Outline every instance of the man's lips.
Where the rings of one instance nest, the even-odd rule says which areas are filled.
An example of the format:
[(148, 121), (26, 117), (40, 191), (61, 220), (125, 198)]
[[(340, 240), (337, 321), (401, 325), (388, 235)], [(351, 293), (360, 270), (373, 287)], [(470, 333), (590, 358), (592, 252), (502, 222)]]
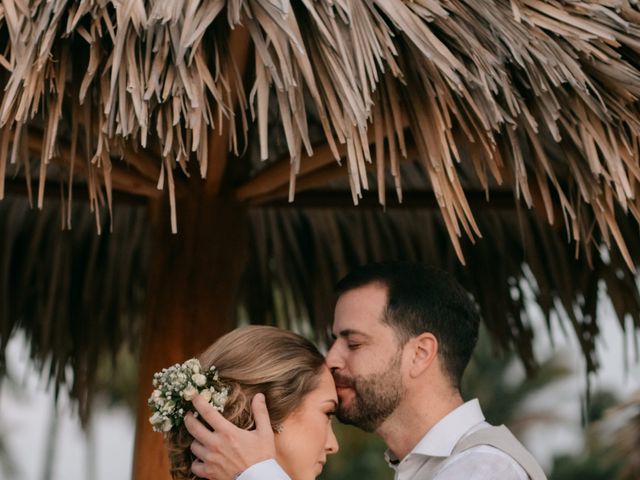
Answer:
[(336, 385), (336, 392), (337, 392), (340, 397), (348, 391), (353, 390), (353, 387), (349, 385)]
[(338, 385), (340, 386), (336, 386), (336, 392), (338, 396), (339, 402), (341, 405), (348, 398), (352, 396), (355, 391), (353, 387), (349, 385)]
[(336, 388), (353, 388), (354, 384), (354, 383), (351, 379), (343, 377), (339, 375), (334, 375), (334, 380)]

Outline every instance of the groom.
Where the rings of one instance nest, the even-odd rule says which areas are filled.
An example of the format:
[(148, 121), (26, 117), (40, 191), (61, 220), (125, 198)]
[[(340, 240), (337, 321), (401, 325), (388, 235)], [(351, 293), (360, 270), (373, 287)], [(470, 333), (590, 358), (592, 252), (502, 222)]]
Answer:
[[(397, 480), (458, 479), (545, 480), (544, 474), (533, 458), (505, 427), (493, 427), (486, 423), (477, 399), (463, 402), (460, 391), (461, 378), (476, 344), (480, 319), (475, 305), (466, 291), (446, 273), (422, 264), (397, 263), (369, 264), (352, 272), (338, 283), (333, 329), (335, 341), (327, 353), (326, 362), (333, 374), (340, 403), (337, 414), (338, 420), (380, 435), (388, 447), (385, 456)], [(252, 431), (240, 430), (227, 421), (201, 398), (193, 401), (201, 416), (214, 428), (212, 433), (191, 415), (184, 420), (187, 428), (193, 436), (192, 451), (199, 458), (191, 467), (196, 476), (213, 480), (289, 480), (288, 476), (275, 461), (273, 434), (263, 396), (258, 394), (252, 403), (257, 429)]]

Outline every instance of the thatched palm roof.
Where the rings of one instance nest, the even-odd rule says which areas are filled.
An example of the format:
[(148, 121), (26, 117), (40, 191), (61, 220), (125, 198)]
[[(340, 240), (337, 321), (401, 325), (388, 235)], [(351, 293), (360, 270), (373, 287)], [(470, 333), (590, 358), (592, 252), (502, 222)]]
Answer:
[[(198, 159), (202, 176), (208, 172), (208, 131), (230, 126), (229, 147), (239, 152), (250, 112), (259, 134), (261, 160), (269, 156), (268, 113), (273, 91), (292, 164), (292, 192), (304, 149), (310, 155), (313, 141), (306, 114), (316, 117), (334, 156), (339, 160), (338, 143), (347, 145), (347, 171), (355, 201), (369, 185), (365, 173), (367, 160), (377, 165), (379, 182), (386, 175), (394, 176), (399, 190), (398, 163), (407, 153), (409, 136), (423, 162), (454, 244), (463, 230), (471, 237), (480, 235), (457, 172), (457, 162), (469, 163), (486, 191), (492, 182), (508, 185), (530, 205), (538, 195), (552, 223), (557, 205), (574, 239), (589, 243), (593, 218), (601, 235), (612, 237), (624, 251), (615, 218), (617, 207), (639, 219), (640, 209), (634, 192), (640, 175), (638, 160), (638, 116), (640, 32), (638, 5), (629, 1), (430, 1), (370, 0), (361, 2), (261, 0), (119, 2), (5, 1), (0, 12), (2, 37), (8, 40), (1, 59), (6, 70), (0, 116), (2, 131), (0, 179), (5, 177), (7, 163), (23, 162), (31, 125), (42, 126), (41, 176), (49, 162), (59, 156), (58, 139), (68, 137), (71, 148), (69, 161), (86, 162), (92, 201), (103, 178), (108, 193), (114, 180), (110, 173), (126, 145), (146, 147), (159, 141), (161, 184), (171, 184), (175, 165), (185, 167), (192, 151)], [(233, 50), (246, 39), (231, 43), (244, 32), (250, 36), (248, 95), (240, 72), (247, 70)], [(384, 189), (378, 190), (380, 201), (385, 204)], [(42, 206), (41, 183), (38, 205)]]
[[(307, 315), (321, 327), (328, 317), (328, 285), (356, 262), (376, 258), (416, 258), (454, 269), (478, 296), (488, 327), (504, 347), (513, 342), (528, 366), (533, 362), (525, 299), (537, 300), (547, 317), (563, 311), (594, 369), (597, 292), (606, 288), (621, 321), (630, 313), (639, 327), (640, 299), (633, 275), (639, 259), (640, 181), (640, 11), (635, 1), (479, 0), (308, 0), (120, 1), (8, 0), (0, 7), (0, 197), (25, 191), (38, 208), (62, 210), (62, 227), (75, 226), (55, 244), (51, 233), (60, 227), (50, 210), (35, 217), (25, 211), (24, 200), (5, 200), (1, 214), (4, 271), (0, 290), (2, 346), (20, 321), (32, 335), (37, 356), (59, 351), (54, 376), (67, 364), (88, 365), (80, 352), (98, 353), (81, 333), (87, 317), (106, 330), (122, 324), (122, 312), (135, 312), (138, 304), (123, 278), (144, 278), (144, 239), (148, 234), (139, 207), (118, 204), (118, 194), (154, 199), (166, 191), (171, 203), (172, 228), (177, 231), (180, 199), (194, 194), (197, 176), (207, 177), (206, 190), (253, 209), (250, 275), (243, 304), (254, 320)], [(72, 338), (50, 337), (51, 328), (64, 332), (59, 316), (72, 311), (82, 312)], [(32, 302), (39, 284), (52, 296), (59, 287), (68, 301)], [(71, 278), (96, 279), (96, 271), (105, 272), (103, 280), (83, 284), (82, 310)], [(348, 203), (368, 204), (367, 190), (375, 191), (376, 201), (387, 208), (350, 210)], [(400, 200), (429, 207), (424, 212), (391, 211)], [(87, 263), (78, 248), (127, 258), (123, 264), (97, 252)], [(77, 211), (70, 211), (81, 194), (88, 201)], [(311, 209), (294, 212), (285, 205), (295, 197), (295, 205)], [(16, 297), (15, 274), (25, 289)], [(50, 245), (58, 245), (64, 254), (53, 256)], [(97, 218), (89, 223), (87, 202)], [(91, 381), (77, 371), (76, 382)], [(90, 223), (106, 236), (96, 238)], [(227, 146), (234, 154), (225, 164)], [(113, 332), (117, 342), (125, 328)]]

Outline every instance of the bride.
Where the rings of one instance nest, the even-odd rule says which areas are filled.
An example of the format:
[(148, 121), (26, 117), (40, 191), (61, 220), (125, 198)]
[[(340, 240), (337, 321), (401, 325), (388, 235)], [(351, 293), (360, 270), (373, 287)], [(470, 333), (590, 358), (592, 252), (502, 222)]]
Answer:
[(154, 412), (150, 420), (155, 430), (164, 432), (169, 454), (171, 473), (174, 480), (190, 480), (197, 478), (191, 471), (192, 464), (197, 460), (198, 446), (184, 425), (185, 416), (191, 417), (194, 410), (190, 401), (199, 394), (216, 407), (226, 419), (242, 429), (256, 429), (250, 402), (258, 394), (264, 394), (275, 439), (276, 460), (293, 480), (311, 480), (320, 475), (328, 455), (338, 452), (338, 445), (330, 421), (337, 408), (337, 396), (334, 381), (323, 356), (309, 340), (291, 332), (270, 326), (247, 326), (235, 330), (221, 337), (196, 359), (165, 369), (154, 376), (154, 391), (148, 402)]

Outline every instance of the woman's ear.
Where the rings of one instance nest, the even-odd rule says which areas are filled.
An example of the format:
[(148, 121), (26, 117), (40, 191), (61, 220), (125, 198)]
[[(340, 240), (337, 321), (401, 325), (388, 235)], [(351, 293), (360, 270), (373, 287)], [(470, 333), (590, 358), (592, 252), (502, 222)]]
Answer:
[(417, 377), (423, 374), (426, 370), (430, 368), (437, 356), (439, 346), (437, 338), (431, 332), (425, 332), (414, 338), (410, 341), (412, 351), (411, 352), (412, 357), (409, 371), (409, 375), (413, 378)]

